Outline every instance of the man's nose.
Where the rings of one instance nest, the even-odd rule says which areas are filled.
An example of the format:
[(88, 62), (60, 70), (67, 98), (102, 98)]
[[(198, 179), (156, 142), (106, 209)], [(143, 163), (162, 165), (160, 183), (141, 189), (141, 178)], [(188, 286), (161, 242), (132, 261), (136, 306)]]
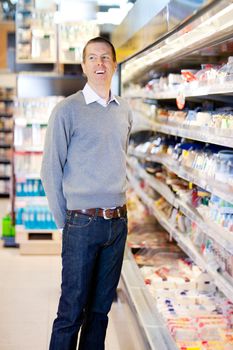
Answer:
[(103, 61), (102, 57), (97, 57), (97, 64), (99, 65), (103, 63)]

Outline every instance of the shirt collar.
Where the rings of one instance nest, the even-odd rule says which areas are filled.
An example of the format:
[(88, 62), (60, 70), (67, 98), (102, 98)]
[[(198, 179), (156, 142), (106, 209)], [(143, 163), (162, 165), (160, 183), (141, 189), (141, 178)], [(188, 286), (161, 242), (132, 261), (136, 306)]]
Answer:
[[(82, 91), (85, 99), (86, 104), (91, 104), (89, 103), (97, 102), (101, 104), (101, 105), (106, 104), (106, 101), (102, 98), (92, 89), (88, 83), (87, 82)], [(119, 102), (117, 99), (110, 90), (110, 98), (107, 104), (108, 104), (113, 101), (115, 101), (119, 106)]]

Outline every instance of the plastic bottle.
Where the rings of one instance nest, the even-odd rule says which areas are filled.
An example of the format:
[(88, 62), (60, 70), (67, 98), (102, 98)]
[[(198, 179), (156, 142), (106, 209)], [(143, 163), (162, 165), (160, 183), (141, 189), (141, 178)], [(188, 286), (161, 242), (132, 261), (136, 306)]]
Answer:
[(8, 214), (4, 216), (2, 220), (2, 235), (3, 237), (7, 237), (11, 236), (11, 218), (9, 214)]
[(39, 196), (40, 195), (39, 192), (39, 180), (35, 179), (36, 180), (32, 180), (34, 181), (33, 188), (33, 195), (35, 196)]
[(28, 228), (29, 216), (29, 209), (26, 207), (24, 210), (23, 219), (23, 223), (26, 229)]
[(46, 228), (46, 215), (45, 208), (43, 207), (41, 207), (41, 228), (44, 229)]
[(26, 182), (27, 186), (28, 196), (32, 196), (33, 194), (33, 186), (32, 181), (34, 180), (29, 179), (28, 178)]

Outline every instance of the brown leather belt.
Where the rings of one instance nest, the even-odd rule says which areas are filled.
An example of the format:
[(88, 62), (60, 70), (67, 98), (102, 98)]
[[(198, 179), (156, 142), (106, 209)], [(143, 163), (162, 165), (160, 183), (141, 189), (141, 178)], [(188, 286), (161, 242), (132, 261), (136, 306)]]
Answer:
[(73, 213), (77, 213), (91, 216), (95, 216), (96, 215), (105, 219), (111, 219), (116, 218), (125, 217), (127, 213), (127, 209), (125, 204), (124, 206), (120, 206), (113, 209), (92, 208), (86, 209), (68, 210), (68, 212)]

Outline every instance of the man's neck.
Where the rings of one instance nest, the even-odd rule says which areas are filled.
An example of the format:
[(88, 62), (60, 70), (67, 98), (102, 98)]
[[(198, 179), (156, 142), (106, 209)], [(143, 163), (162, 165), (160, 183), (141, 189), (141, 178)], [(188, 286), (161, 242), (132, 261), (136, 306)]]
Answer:
[(107, 101), (109, 101), (110, 97), (110, 87), (106, 86), (100, 86), (96, 87), (89, 83), (88, 83), (91, 88), (95, 91), (98, 96)]

